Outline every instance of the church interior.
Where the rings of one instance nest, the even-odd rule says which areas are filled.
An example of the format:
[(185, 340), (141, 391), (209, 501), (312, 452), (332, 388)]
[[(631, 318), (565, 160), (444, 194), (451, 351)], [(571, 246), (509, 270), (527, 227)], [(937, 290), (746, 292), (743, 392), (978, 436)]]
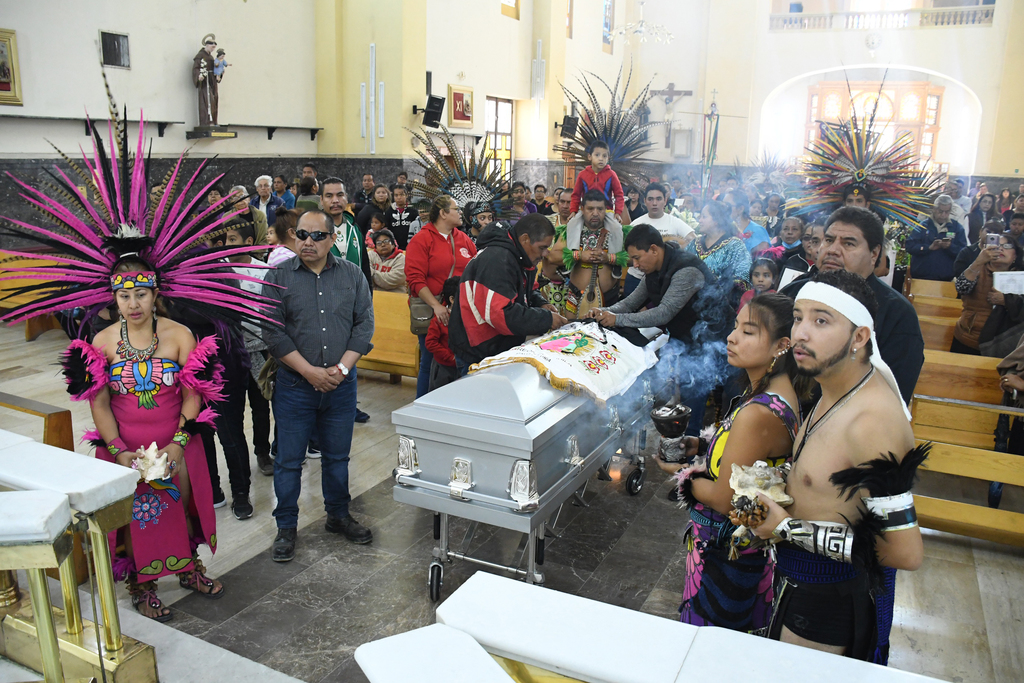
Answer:
[[(962, 279), (988, 246), (1017, 252), (1007, 271), (1024, 270), (1024, 0), (0, 0), (0, 681), (1021, 681), (1024, 666), (1024, 280), (986, 265), (987, 298), (976, 309)], [(701, 245), (719, 205), (765, 232), (772, 258), (748, 244), (743, 290), (756, 299), (825, 267), (829, 230), (849, 190), (821, 190), (821, 162), (851, 172), (886, 231), (875, 270), (866, 274), (899, 297), (923, 346), (905, 399), (910, 444), (932, 444), (913, 486), (914, 526), (920, 525), (921, 561), (915, 571), (894, 568), (883, 660), (873, 663), (686, 619), (681, 602), (694, 576), (695, 515), (677, 495), (688, 460), (666, 458), (666, 443), (739, 424), (729, 398), (743, 394), (725, 377), (703, 381), (697, 430), (667, 435), (651, 408), (685, 401), (678, 375), (658, 370), (674, 336), (664, 324), (640, 348), (608, 360), (637, 370), (606, 396), (536, 355), (502, 365), (489, 352), (464, 364), (440, 284), (455, 278), (460, 323), (472, 344), (474, 330), (513, 336), (511, 315), (492, 321), (492, 271), (462, 274), (501, 249), (452, 187), (470, 187), (466, 169), (481, 159), (477, 184), (508, 184), (477, 206), (515, 239), (535, 211), (551, 220), (553, 240), (524, 272), (526, 300), (542, 291), (542, 270), (586, 267), (592, 290), (603, 265), (582, 263), (589, 249), (571, 223), (585, 223), (595, 135), (627, 122), (604, 147), (623, 182), (596, 220), (619, 231), (619, 248), (606, 251), (628, 303), (639, 254), (680, 252), (660, 225), (656, 200)], [(218, 413), (215, 434), (187, 431), (201, 419), (199, 388), (186, 394), (174, 440), (187, 460), (198, 445), (203, 479), (181, 521), (192, 558), (168, 555), (158, 569), (159, 592), (138, 590), (147, 569), (133, 548), (134, 527), (163, 532), (141, 491), (149, 479), (123, 464), (108, 433), (126, 394), (141, 406), (159, 392), (188, 386), (187, 349), (207, 334), (238, 339), (220, 354), (246, 354), (239, 410), (204, 401)], [(119, 287), (94, 296), (89, 274), (134, 260), (147, 265), (145, 249), (108, 256), (130, 216), (155, 227), (146, 248), (167, 250), (169, 315), (155, 303), (148, 356), (111, 305)], [(89, 346), (100, 357), (149, 363), (157, 344), (186, 330), (144, 400), (138, 388), (103, 376), (89, 402), (70, 396), (72, 344), (102, 309), (110, 344)], [(355, 302), (348, 284), (327, 294), (350, 317), (306, 327), (273, 343), (266, 332), (272, 317), (283, 331), (308, 311), (275, 317), (301, 275), (315, 272), (316, 290), (339, 262), (371, 298)], [(315, 390), (308, 446), (287, 466), (282, 456), (296, 433), (285, 382), (317, 387), (277, 350), (350, 341), (324, 363), (300, 361), (332, 384)], [(455, 382), (427, 392), (423, 364), (431, 338), (409, 306), (424, 305), (435, 323), (442, 320)], [(339, 482), (331, 394), (351, 384), (343, 451), (344, 503), (324, 497)], [(888, 166), (865, 170), (832, 144), (845, 132), (868, 151), (899, 149), (899, 179)], [(233, 232), (267, 270), (245, 281), (201, 279), (243, 270), (231, 250)], [(926, 277), (923, 259), (962, 238), (963, 252), (945, 276)], [(1007, 312), (992, 338), (962, 335), (969, 311)], [(330, 227), (352, 237), (347, 258), (342, 238), (333, 243), (324, 272), (304, 269)], [(216, 309), (226, 316), (193, 335), (174, 311)], [(446, 259), (438, 274), (413, 259), (429, 231)], [(637, 242), (625, 228), (649, 212), (655, 242)], [(372, 543), (337, 528), (336, 509), (372, 532)], [(276, 360), (276, 386), (252, 366), (250, 342), (262, 343), (258, 365)], [(770, 291), (756, 285), (757, 264), (774, 258)], [(383, 287), (389, 258), (406, 264), (399, 284)], [(226, 260), (187, 265), (206, 248), (225, 249)], [(949, 230), (915, 252), (915, 231)], [(194, 561), (189, 579), (171, 576), (171, 560)], [(235, 415), (243, 459), (221, 425)], [(136, 555), (127, 584), (118, 578), (119, 560)], [(356, 329), (368, 319), (371, 339), (356, 352)], [(291, 558), (279, 554), (280, 530), (291, 529)], [(104, 224), (102, 235), (51, 227)], [(815, 225), (823, 226), (821, 252), (808, 251)], [(551, 318), (579, 326), (560, 304)], [(880, 198), (910, 198), (889, 213)], [(796, 216), (798, 250), (784, 233)], [(156, 236), (160, 212), (168, 216), (167, 237)], [(790, 254), (801, 256), (803, 273), (791, 272)]]

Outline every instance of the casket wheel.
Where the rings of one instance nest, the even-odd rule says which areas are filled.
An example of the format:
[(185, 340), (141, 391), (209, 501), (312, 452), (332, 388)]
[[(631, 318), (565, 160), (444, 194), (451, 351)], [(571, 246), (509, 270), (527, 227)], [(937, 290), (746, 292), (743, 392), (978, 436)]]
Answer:
[(432, 563), (429, 568), (429, 576), (428, 583), (430, 600), (433, 602), (439, 602), (440, 596), (441, 586), (443, 582), (443, 566), (438, 563)]
[(626, 481), (627, 490), (629, 494), (635, 496), (641, 491), (645, 478), (646, 473), (643, 469), (637, 468), (631, 472)]

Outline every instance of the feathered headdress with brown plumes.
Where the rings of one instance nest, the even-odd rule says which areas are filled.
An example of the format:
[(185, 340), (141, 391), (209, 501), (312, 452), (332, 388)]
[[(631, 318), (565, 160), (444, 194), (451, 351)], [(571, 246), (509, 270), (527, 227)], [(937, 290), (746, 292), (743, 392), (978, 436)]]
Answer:
[[(422, 171), (422, 180), (414, 179), (410, 181), (415, 196), (431, 201), (442, 195), (451, 196), (462, 210), (471, 202), (491, 206), (497, 218), (510, 218), (507, 191), (503, 193), (502, 186), (511, 182), (510, 174), (504, 172), (485, 142), (480, 145), (479, 152), (459, 145), (450, 131), (441, 125), (441, 132), (429, 131), (422, 127), (419, 132), (408, 129), (421, 144), (415, 151), (418, 157), (416, 162)], [(438, 140), (447, 149), (448, 155), (443, 154), (437, 144)], [(447, 161), (449, 157), (453, 159), (454, 166)]]
[(655, 148), (656, 144), (648, 140), (647, 133), (664, 122), (643, 123), (642, 115), (651, 96), (649, 83), (633, 98), (627, 102), (627, 94), (631, 80), (632, 69), (628, 72), (623, 84), (621, 66), (613, 87), (593, 73), (589, 74), (607, 89), (610, 100), (608, 106), (604, 106), (585, 75), (577, 78), (585, 94), (585, 100), (562, 85), (563, 92), (582, 112), (574, 139), (555, 145), (553, 150), (568, 156), (568, 161), (582, 167), (590, 164), (587, 157), (594, 142), (599, 140), (608, 144), (610, 156), (609, 162), (624, 185), (629, 184), (641, 188), (646, 187), (651, 175), (648, 165), (654, 160), (645, 159), (643, 155)]
[(765, 151), (761, 156), (754, 160), (753, 164), (755, 170), (746, 181), (755, 186), (762, 194), (777, 193), (782, 194), (786, 188), (793, 168), (781, 159), (778, 155), (769, 153)]
[(92, 139), (92, 155), (83, 151), (80, 165), (59, 151), (78, 183), (56, 165), (34, 186), (7, 174), (21, 189), (20, 196), (46, 219), (44, 226), (4, 217), (2, 234), (44, 247), (45, 251), (4, 250), (3, 280), (23, 284), (12, 288), (5, 299), (29, 300), (9, 308), (0, 319), (10, 323), (74, 308), (86, 309), (88, 318), (115, 302), (109, 277), (125, 256), (136, 256), (155, 270), (160, 295), (201, 316), (216, 321), (271, 320), (264, 315), (273, 303), (265, 297), (244, 291), (236, 284), (242, 280), (260, 280), (236, 273), (227, 258), (262, 249), (258, 246), (206, 248), (205, 241), (222, 232), (238, 212), (229, 211), (236, 198), (226, 197), (211, 206), (201, 206), (208, 192), (223, 176), (217, 176), (204, 185), (198, 180), (207, 163), (203, 160), (189, 177), (182, 168), (185, 154), (181, 155), (166, 179), (166, 189), (155, 202), (150, 200), (148, 179), (149, 161), (145, 146), (145, 126), (140, 112), (139, 135), (133, 154), (129, 147), (127, 127), (107, 86), (109, 109), (106, 146), (98, 126), (89, 121)]
[(941, 188), (943, 178), (921, 169), (921, 160), (915, 152), (914, 140), (910, 133), (902, 133), (889, 147), (883, 147), (880, 133), (872, 132), (881, 94), (881, 87), (867, 122), (859, 121), (852, 107), (850, 120), (837, 123), (820, 122), (821, 136), (810, 143), (807, 149), (808, 156), (802, 165), (801, 174), (806, 182), (804, 195), (788, 202), (786, 207), (799, 213), (808, 213), (834, 207), (842, 203), (849, 191), (862, 191), (869, 196), (871, 207), (890, 219), (907, 225), (921, 227), (917, 216), (930, 214), (934, 198)]

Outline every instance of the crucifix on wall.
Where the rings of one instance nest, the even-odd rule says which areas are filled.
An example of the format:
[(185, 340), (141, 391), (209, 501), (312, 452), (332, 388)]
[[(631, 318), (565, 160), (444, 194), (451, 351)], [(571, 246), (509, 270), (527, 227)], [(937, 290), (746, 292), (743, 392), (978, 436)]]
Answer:
[(683, 97), (692, 96), (693, 91), (689, 90), (676, 90), (674, 82), (668, 84), (667, 88), (662, 90), (654, 90), (650, 91), (651, 96), (663, 97), (666, 108), (666, 122), (667, 124), (665, 132), (665, 148), (671, 148), (671, 138), (672, 104), (676, 97)]

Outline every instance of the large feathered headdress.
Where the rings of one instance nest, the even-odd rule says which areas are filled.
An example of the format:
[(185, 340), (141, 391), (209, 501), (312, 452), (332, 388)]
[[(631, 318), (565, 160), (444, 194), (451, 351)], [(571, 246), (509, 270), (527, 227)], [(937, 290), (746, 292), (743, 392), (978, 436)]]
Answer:
[[(441, 125), (441, 132), (423, 129), (419, 132), (408, 129), (421, 144), (415, 151), (419, 158), (416, 162), (422, 170), (423, 179), (413, 179), (410, 183), (415, 195), (431, 201), (442, 195), (451, 196), (462, 210), (483, 205), (491, 207), (496, 217), (505, 218), (508, 209), (507, 190), (502, 190), (503, 185), (510, 182), (510, 174), (503, 172), (485, 142), (478, 151), (460, 146), (448, 129)], [(447, 158), (435, 141), (440, 141), (448, 152)], [(454, 165), (448, 163), (448, 158), (453, 159)]]
[(866, 122), (857, 118), (855, 109), (851, 109), (851, 120), (835, 123), (820, 122), (821, 136), (810, 143), (807, 149), (808, 158), (803, 165), (802, 174), (807, 182), (804, 195), (787, 203), (787, 207), (801, 213), (833, 208), (844, 201), (852, 193), (864, 194), (869, 200), (871, 207), (890, 219), (912, 226), (920, 226), (918, 215), (931, 213), (933, 199), (941, 186), (941, 178), (920, 169), (921, 161), (915, 152), (914, 141), (909, 133), (902, 134), (888, 147), (883, 147), (881, 135), (872, 130), (878, 108), (879, 96)]
[(203, 160), (189, 177), (183, 170), (184, 152), (163, 181), (164, 191), (155, 199), (150, 198), (148, 157), (145, 153), (144, 125), (140, 112), (139, 135), (134, 154), (129, 151), (126, 121), (119, 114), (108, 87), (110, 114), (107, 133), (110, 156), (98, 126), (89, 123), (93, 139), (91, 156), (83, 150), (80, 165), (56, 149), (77, 179), (77, 183), (57, 165), (34, 187), (7, 173), (21, 189), (20, 196), (47, 219), (44, 226), (4, 217), (3, 234), (44, 247), (44, 251), (4, 250), (3, 280), (23, 282), (5, 297), (30, 301), (11, 307), (0, 319), (11, 323), (72, 308), (85, 308), (87, 318), (113, 303), (112, 276), (120, 261), (131, 256), (145, 262), (155, 274), (160, 295), (207, 319), (235, 322), (245, 319), (267, 319), (263, 312), (272, 304), (265, 297), (243, 291), (238, 285), (239, 280), (259, 280), (236, 272), (226, 259), (261, 247), (205, 247), (207, 240), (226, 231), (226, 226), (238, 213), (229, 210), (237, 198), (227, 197), (208, 207), (203, 200), (209, 191), (223, 176), (219, 175), (203, 185), (198, 180), (207, 163)]
[(574, 139), (554, 145), (554, 151), (568, 155), (570, 161), (581, 167), (589, 165), (587, 157), (593, 142), (600, 140), (608, 144), (610, 156), (609, 163), (623, 182), (641, 188), (646, 187), (650, 174), (644, 154), (653, 149), (656, 144), (648, 140), (647, 134), (652, 128), (665, 124), (661, 122), (645, 123), (643, 117), (649, 97), (650, 82), (629, 102), (626, 98), (632, 74), (631, 68), (623, 84), (621, 66), (613, 88), (595, 74), (589, 73), (607, 89), (610, 100), (608, 107), (604, 107), (585, 75), (577, 78), (586, 95), (586, 102), (563, 85), (564, 94), (583, 111)]
[(760, 157), (754, 160), (755, 171), (747, 178), (746, 182), (753, 185), (763, 194), (775, 193), (782, 194), (786, 188), (792, 171), (791, 167), (777, 155), (764, 151)]

